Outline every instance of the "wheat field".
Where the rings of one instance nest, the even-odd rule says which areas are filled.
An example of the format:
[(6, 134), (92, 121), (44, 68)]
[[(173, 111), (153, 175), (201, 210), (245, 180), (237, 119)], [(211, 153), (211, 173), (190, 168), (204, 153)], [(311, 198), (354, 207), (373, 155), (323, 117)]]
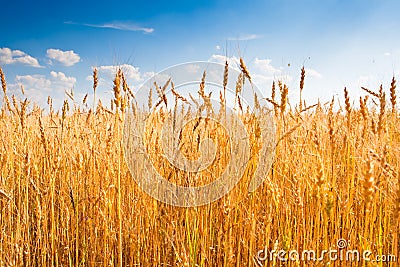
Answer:
[[(325, 103), (308, 104), (301, 96), (305, 86), (307, 74), (303, 68), (300, 73), (301, 81), (298, 88), (289, 88), (281, 81), (274, 81), (267, 101), (272, 107), (276, 133), (274, 162), (263, 184), (253, 193), (247, 193), (247, 184), (254, 173), (255, 160), (249, 161), (241, 181), (231, 192), (215, 202), (196, 207), (176, 207), (157, 201), (143, 191), (132, 177), (141, 175), (139, 167), (130, 172), (125, 160), (122, 140), (125, 112), (141, 112), (135, 104), (134, 96), (120, 69), (115, 76), (113, 89), (114, 95), (112, 105), (108, 107), (100, 102), (91, 108), (86, 104), (87, 96), (83, 99), (67, 98), (60, 110), (53, 110), (51, 97), (47, 107), (39, 107), (23, 97), (19, 99), (8, 92), (4, 72), (0, 72), (3, 92), (3, 103), (0, 116), (0, 266), (282, 266), (389, 266), (383, 262), (303, 261), (263, 261), (257, 258), (257, 251), (266, 248), (270, 250), (313, 249), (319, 252), (336, 246), (339, 239), (347, 240), (350, 249), (369, 250), (375, 255), (393, 255), (400, 257), (399, 229), (400, 225), (400, 119), (396, 101), (396, 81), (394, 76), (390, 88), (363, 88), (365, 94), (358, 99), (350, 99), (348, 89), (344, 89), (342, 98)], [(194, 179), (189, 179), (163, 161), (162, 154), (157, 145), (158, 136), (147, 131), (148, 149), (152, 151), (151, 157), (160, 174), (170, 173), (169, 180), (184, 186), (206, 184), (222, 172), (230, 154), (220, 141), (226, 139), (218, 124), (199, 121), (196, 126), (197, 139), (193, 139), (195, 130), (183, 132), (182, 141), (186, 158), (199, 157), (198, 139), (211, 135), (221, 149), (210, 172)], [(238, 110), (250, 136), (250, 152), (256, 160), (259, 146), (263, 141), (257, 133), (257, 124), (252, 113), (239, 106)], [(161, 111), (153, 117), (152, 126), (156, 131), (165, 114)], [(289, 90), (300, 93), (300, 102), (292, 103), (288, 97)], [(241, 59), (243, 79), (250, 80), (251, 76)], [(93, 75), (95, 93), (98, 83), (98, 75), (95, 68)], [(199, 98), (206, 102), (207, 97), (200, 85)], [(163, 101), (163, 91), (157, 91), (157, 95), (149, 96)], [(176, 101), (184, 101), (183, 97), (176, 93)], [(183, 116), (183, 111), (178, 111), (178, 116)], [(221, 105), (225, 101), (221, 93)]]

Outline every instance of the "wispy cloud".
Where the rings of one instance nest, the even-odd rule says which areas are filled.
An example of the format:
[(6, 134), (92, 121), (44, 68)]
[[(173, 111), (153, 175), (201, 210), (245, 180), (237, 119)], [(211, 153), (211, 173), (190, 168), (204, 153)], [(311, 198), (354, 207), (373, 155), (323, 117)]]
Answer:
[(107, 74), (106, 75), (110, 77), (116, 76), (115, 75), (118, 69), (121, 69), (126, 77), (133, 80), (133, 81), (138, 82), (142, 81), (141, 73), (139, 69), (139, 68), (129, 64), (123, 64), (121, 65), (106, 65), (97, 67), (97, 68), (101, 73)]
[(147, 27), (143, 27), (139, 26), (135, 23), (129, 22), (114, 22), (98, 24), (82, 23), (77, 23), (69, 21), (68, 21), (64, 24), (80, 25), (95, 28), (102, 28), (119, 30), (126, 31), (138, 31), (146, 33), (150, 33), (154, 32), (154, 28)]
[(257, 56), (253, 62), (253, 63), (257, 71), (263, 74), (268, 75), (272, 75), (270, 76), (276, 75), (281, 73), (281, 71), (280, 69), (275, 67), (271, 64), (272, 60), (270, 59), (259, 59)]
[[(9, 83), (9, 88), (11, 93), (22, 97), (26, 97), (34, 103), (38, 104), (39, 106), (44, 107), (49, 96), (51, 97), (53, 106), (55, 110), (59, 109), (64, 101), (65, 95), (65, 91), (71, 91), (75, 86), (77, 80), (75, 77), (66, 75), (63, 72), (51, 71), (43, 74), (16, 75), (15, 78), (14, 83)], [(24, 96), (20, 95), (22, 85), (24, 88)]]
[(66, 66), (72, 66), (80, 61), (80, 56), (77, 54), (72, 50), (67, 51), (63, 51), (59, 49), (48, 49), (47, 52), (47, 57), (51, 59), (59, 62)]
[(44, 68), (39, 63), (37, 59), (29, 55), (22, 51), (18, 50), (13, 50), (9, 48), (0, 48), (0, 64), (18, 64), (16, 63), (27, 65), (33, 67), (40, 68)]
[(307, 68), (305, 70), (306, 76), (318, 78), (322, 78), (322, 74), (316, 70), (315, 69)]
[(240, 63), (240, 59), (239, 58), (234, 56), (230, 57), (227, 57), (223, 55), (217, 54), (213, 54), (208, 60), (209, 62), (213, 62), (223, 64), (225, 64), (226, 61), (228, 61), (229, 66), (237, 70), (239, 70)]
[(73, 88), (76, 82), (76, 78), (67, 76), (62, 72), (50, 71), (50, 79), (44, 75), (17, 75), (15, 80), (17, 84), (24, 85), (25, 88), (33, 93), (46, 92), (52, 92), (56, 91), (63, 92), (64, 90)]
[(258, 39), (263, 37), (262, 35), (256, 34), (242, 34), (244, 35), (239, 35), (235, 37), (228, 37), (228, 40), (231, 41), (245, 41)]

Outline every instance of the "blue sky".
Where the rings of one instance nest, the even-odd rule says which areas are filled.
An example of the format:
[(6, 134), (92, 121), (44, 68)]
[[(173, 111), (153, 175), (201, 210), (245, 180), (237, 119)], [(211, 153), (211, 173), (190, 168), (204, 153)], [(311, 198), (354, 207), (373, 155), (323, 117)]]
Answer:
[(331, 0), (321, 1), (290, 1), (286, 0), (258, 1), (189, 1), (117, 1), (104, 3), (97, 1), (67, 1), (56, 3), (52, 1), (10, 1), (2, 4), (0, 35), (0, 65), (5, 72), (9, 87), (9, 93), (19, 93), (19, 85), (23, 85), (29, 98), (44, 104), (49, 94), (60, 101), (65, 97), (64, 90), (73, 88), (77, 98), (92, 92), (90, 76), (94, 65), (100, 69), (101, 86), (98, 93), (103, 99), (111, 98), (112, 74), (115, 65), (123, 65), (128, 74), (131, 87), (136, 87), (152, 74), (172, 65), (190, 61), (222, 61), (225, 55), (235, 60), (241, 56), (245, 59), (257, 85), (268, 96), (273, 79), (282, 79), (287, 82), (293, 99), (297, 98), (300, 69), (303, 63), (307, 69), (304, 93), (311, 103), (318, 98), (325, 100), (336, 94), (341, 96), (344, 86), (348, 87), (354, 98), (361, 94), (360, 85), (375, 89), (381, 83), (387, 86), (393, 74), (400, 76), (400, 21), (399, 16), (400, 2), (380, 0), (348, 1)]

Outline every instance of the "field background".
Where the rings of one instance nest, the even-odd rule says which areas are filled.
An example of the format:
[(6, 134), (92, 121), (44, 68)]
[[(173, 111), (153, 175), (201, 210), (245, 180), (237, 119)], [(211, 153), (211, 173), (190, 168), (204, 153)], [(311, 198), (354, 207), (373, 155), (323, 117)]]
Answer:
[[(94, 107), (87, 107), (86, 99), (66, 99), (61, 110), (52, 110), (52, 99), (48, 101), (49, 106), (42, 109), (27, 100), (8, 95), (6, 81), (2, 72), (3, 103), (0, 116), (0, 266), (261, 266), (255, 257), (260, 249), (314, 249), (318, 251), (336, 247), (337, 239), (349, 240), (349, 248), (361, 250), (370, 249), (376, 255), (391, 254), (399, 257), (400, 197), (399, 150), (400, 146), (399, 115), (396, 105), (396, 82), (394, 77), (390, 88), (365, 88), (365, 96), (351, 100), (345, 88), (342, 98), (309, 106), (305, 101), (291, 103), (287, 96), (289, 90), (303, 92), (305, 72), (299, 72), (302, 78), (300, 88), (289, 88), (278, 80), (274, 83), (269, 100), (273, 107), (277, 136), (276, 157), (266, 180), (256, 192), (248, 195), (246, 182), (252, 175), (251, 161), (244, 180), (231, 193), (216, 202), (196, 208), (180, 208), (167, 205), (153, 199), (142, 191), (134, 181), (125, 163), (121, 139), (125, 109), (132, 109), (134, 101), (121, 72), (117, 72), (114, 82), (114, 104), (110, 108), (100, 103)], [(279, 262), (268, 262), (266, 266), (280, 266)], [(292, 266), (306, 266), (301, 262), (291, 262)], [(262, 140), (251, 139), (253, 147)], [(331, 261), (330, 266), (338, 266), (343, 263)], [(364, 266), (388, 266), (374, 263), (369, 264)], [(243, 118), (250, 117), (245, 111), (241, 111)], [(94, 72), (95, 90), (98, 76)], [(249, 132), (255, 129), (249, 122)]]

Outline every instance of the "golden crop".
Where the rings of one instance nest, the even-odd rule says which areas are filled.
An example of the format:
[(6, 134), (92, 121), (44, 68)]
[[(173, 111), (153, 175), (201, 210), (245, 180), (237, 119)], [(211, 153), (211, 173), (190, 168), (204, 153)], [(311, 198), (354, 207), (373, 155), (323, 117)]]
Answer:
[[(253, 193), (247, 193), (247, 184), (253, 174), (259, 146), (264, 141), (260, 138), (257, 120), (242, 108), (239, 97), (239, 111), (249, 133), (252, 159), (248, 164), (243, 181), (230, 193), (217, 201), (200, 207), (180, 208), (161, 203), (144, 193), (132, 178), (124, 159), (121, 137), (125, 110), (140, 112), (134, 103), (134, 96), (127, 85), (122, 71), (117, 72), (114, 82), (114, 101), (110, 110), (99, 103), (96, 107), (72, 106), (71, 100), (65, 100), (62, 110), (54, 112), (49, 98), (50, 113), (25, 100), (9, 97), (5, 78), (1, 70), (1, 79), (4, 96), (0, 119), (0, 266), (261, 266), (280, 266), (280, 262), (257, 262), (257, 251), (266, 247), (270, 249), (314, 249), (318, 251), (335, 247), (337, 239), (349, 240), (351, 249), (370, 250), (375, 254), (391, 254), (400, 257), (399, 231), (400, 227), (400, 119), (396, 104), (396, 80), (392, 80), (389, 102), (383, 87), (377, 92), (364, 88), (368, 95), (359, 99), (360, 105), (352, 106), (347, 89), (343, 90), (345, 103), (339, 103), (337, 98), (326, 104), (319, 103), (309, 107), (300, 96), (300, 103), (289, 103), (288, 87), (280, 81), (273, 84), (272, 94), (268, 101), (272, 103), (276, 127), (276, 156), (268, 176), (262, 186)], [(160, 139), (158, 126), (166, 115), (161, 111), (152, 116), (153, 133), (150, 128), (146, 131), (147, 151), (156, 169), (176, 184), (198, 186), (208, 183), (222, 172), (229, 157), (230, 144), (223, 129), (216, 122), (203, 120), (193, 121), (184, 128), (181, 137), (182, 148), (187, 159), (199, 158), (199, 142), (206, 137), (212, 139), (219, 149), (210, 169), (197, 176), (187, 176), (164, 159), (162, 149), (157, 145)], [(288, 262), (288, 266), (314, 266), (319, 262)], [(243, 77), (250, 81), (250, 74), (241, 60)], [(303, 91), (305, 72), (301, 72), (300, 92)], [(162, 90), (157, 92), (160, 103), (165, 100)], [(94, 75), (94, 92), (97, 86), (97, 70)], [(204, 84), (199, 93), (205, 101)], [(184, 111), (177, 110), (175, 116), (185, 116)], [(175, 93), (176, 101), (187, 100)], [(331, 262), (331, 266), (340, 266), (341, 262)], [(221, 104), (225, 97), (221, 94)], [(373, 263), (382, 266), (386, 263)]]

